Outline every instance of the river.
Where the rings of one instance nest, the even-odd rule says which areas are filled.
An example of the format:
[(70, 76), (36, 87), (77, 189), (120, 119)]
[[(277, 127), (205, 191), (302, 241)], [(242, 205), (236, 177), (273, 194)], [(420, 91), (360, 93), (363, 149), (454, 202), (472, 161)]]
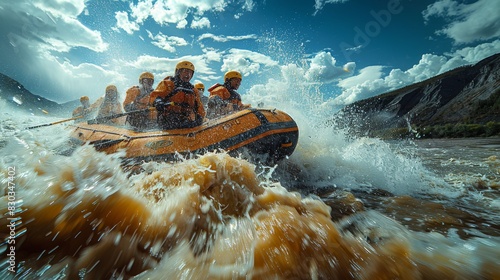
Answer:
[(58, 118), (35, 117), (12, 112), (3, 103), (0, 119), (0, 182), (4, 190), (1, 207), (2, 263), (0, 279), (115, 279), (468, 279), (500, 279), (500, 138), (462, 139), (440, 139), (385, 141), (379, 139), (353, 137), (334, 127), (315, 127), (305, 124), (306, 119), (291, 110), (301, 129), (299, 143), (294, 154), (276, 166), (265, 167), (218, 152), (173, 163), (144, 163), (145, 172), (131, 175), (121, 169), (119, 156), (99, 153), (89, 146), (78, 147), (70, 156), (60, 154), (69, 133), (65, 123), (32, 130), (23, 129), (35, 124), (52, 122)]

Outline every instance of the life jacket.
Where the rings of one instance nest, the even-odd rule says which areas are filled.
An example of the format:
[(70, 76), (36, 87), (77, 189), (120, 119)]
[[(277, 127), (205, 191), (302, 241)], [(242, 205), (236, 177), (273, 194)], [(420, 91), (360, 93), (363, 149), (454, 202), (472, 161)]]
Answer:
[[(123, 103), (123, 107), (126, 112), (149, 109), (150, 105), (149, 101), (150, 99), (150, 92), (146, 91), (142, 86), (133, 86), (126, 91), (126, 97)], [(149, 112), (144, 112), (129, 114), (126, 118), (126, 122), (135, 127), (141, 129), (148, 128), (154, 125), (157, 117), (155, 111), (147, 111)]]
[(222, 85), (218, 83), (207, 89), (210, 93), (210, 97), (215, 96), (219, 96), (223, 101), (237, 105), (238, 109), (240, 109), (244, 106), (241, 100), (241, 95), (234, 90), (233, 89), (229, 89), (227, 85)]
[(95, 102), (91, 104), (87, 107), (85, 107), (82, 105), (76, 108), (72, 113), (72, 117), (77, 117), (82, 116), (82, 118), (76, 119), (75, 122), (80, 122), (88, 120), (94, 118), (99, 107), (103, 101), (103, 97), (99, 97)]
[(82, 107), (84, 106), (80, 106), (75, 109), (74, 110), (72, 114), (73, 117), (78, 117), (82, 115), (83, 115), (84, 108)]
[(179, 79), (169, 76), (163, 79), (151, 95), (151, 99), (159, 99), (164, 103), (168, 104), (161, 113), (158, 113), (158, 123), (163, 129), (167, 129), (191, 127), (197, 126), (202, 124), (205, 115), (205, 111), (197, 89), (189, 82), (184, 82)]
[(241, 110), (245, 108), (245, 105), (241, 101), (241, 97), (239, 93), (232, 89), (230, 89), (228, 84), (222, 85), (218, 83), (208, 89), (210, 96), (207, 105), (207, 118), (215, 118), (232, 113), (233, 112)]
[(75, 117), (82, 117), (80, 118), (75, 120), (75, 122), (82, 122), (90, 119), (94, 117), (95, 115), (95, 108), (89, 107), (79, 106), (72, 112), (72, 116)]
[(123, 106), (126, 112), (130, 111), (143, 109), (147, 109), (149, 106), (149, 100), (150, 92), (148, 92), (142, 87), (137, 86), (133, 86), (126, 91), (126, 97), (123, 103)]
[[(121, 104), (117, 101), (108, 102), (105, 100), (101, 105), (96, 118), (100, 118), (109, 116), (123, 113), (122, 111)], [(122, 124), (123, 120), (120, 118), (115, 118), (103, 122), (103, 123), (116, 124)]]

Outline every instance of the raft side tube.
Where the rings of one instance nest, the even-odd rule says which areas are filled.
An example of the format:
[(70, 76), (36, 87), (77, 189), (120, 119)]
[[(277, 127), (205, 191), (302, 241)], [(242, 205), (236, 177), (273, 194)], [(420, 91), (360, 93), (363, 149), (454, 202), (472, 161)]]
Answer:
[(116, 153), (120, 148), (127, 151), (123, 162), (159, 161), (174, 160), (177, 153), (182, 155), (201, 154), (221, 149), (233, 153), (238, 153), (242, 148), (258, 155), (267, 155), (276, 162), (292, 154), (298, 142), (298, 127), (294, 120), (284, 112), (277, 110), (250, 108), (213, 120), (206, 122), (200, 126), (193, 128), (166, 130), (135, 131), (129, 127), (118, 127), (102, 124), (89, 124), (81, 123), (72, 125), (74, 129), (71, 134), (72, 142), (77, 143), (91, 143), (97, 150), (109, 153)]

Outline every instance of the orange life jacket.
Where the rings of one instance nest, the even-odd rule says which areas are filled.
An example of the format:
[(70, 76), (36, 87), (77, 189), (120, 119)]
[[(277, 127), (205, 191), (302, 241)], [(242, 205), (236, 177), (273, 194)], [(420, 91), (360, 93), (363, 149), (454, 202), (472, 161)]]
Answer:
[(84, 114), (84, 110), (83, 106), (80, 106), (75, 109), (74, 110), (72, 114), (73, 117), (78, 117)]
[(84, 106), (79, 106), (72, 112), (72, 116), (75, 117), (79, 117), (81, 116), (83, 118), (77, 119), (76, 118), (75, 122), (80, 122), (88, 120), (94, 117), (95, 115), (95, 108), (90, 107), (86, 108), (82, 107)]
[[(143, 110), (147, 109), (152, 105), (149, 103), (150, 97), (150, 93), (145, 92), (143, 88), (138, 86), (133, 86), (126, 91), (126, 97), (123, 103), (123, 109), (127, 112), (138, 110)], [(151, 111), (140, 113), (135, 113), (127, 115), (126, 122), (130, 123), (133, 126), (140, 129), (147, 128), (153, 126), (157, 118), (156, 111), (150, 110)]]
[[(133, 86), (126, 91), (126, 97), (123, 103), (123, 108), (124, 106), (125, 111), (130, 111), (134, 110), (147, 109), (149, 106), (149, 95), (151, 95), (143, 90), (145, 89), (143, 89), (138, 86)], [(132, 104), (134, 104), (134, 108), (132, 109), (130, 108)]]
[(198, 90), (190, 83), (175, 83), (175, 78), (168, 76), (160, 82), (156, 89), (150, 94), (150, 103), (154, 103), (156, 99), (160, 98), (164, 103), (168, 103), (163, 112), (158, 114), (158, 123), (165, 128), (188, 127), (200, 125), (205, 115), (205, 110), (201, 101)]
[(210, 93), (210, 97), (214, 96), (218, 96), (224, 101), (237, 105), (238, 109), (242, 109), (244, 105), (241, 100), (241, 98), (240, 94), (233, 90), (230, 90), (225, 86), (218, 83), (208, 89), (209, 93)]
[[(109, 116), (123, 113), (121, 106), (121, 104), (116, 101), (117, 102), (106, 102), (106, 101), (102, 103), (97, 115), (97, 118), (100, 118)], [(117, 118), (113, 119), (108, 120), (110, 121), (106, 121), (103, 123), (123, 124), (124, 122), (122, 118)]]

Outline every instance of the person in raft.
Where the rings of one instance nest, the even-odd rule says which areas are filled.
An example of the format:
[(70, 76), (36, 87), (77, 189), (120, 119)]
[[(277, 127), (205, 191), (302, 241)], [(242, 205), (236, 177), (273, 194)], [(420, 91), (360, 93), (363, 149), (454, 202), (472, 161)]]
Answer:
[(237, 111), (251, 107), (251, 105), (242, 103), (240, 94), (236, 92), (240, 85), (242, 80), (242, 76), (240, 72), (236, 71), (228, 71), (224, 76), (224, 84), (222, 85), (218, 83), (209, 88), (208, 90), (210, 94), (208, 103), (207, 108), (209, 118), (212, 118), (228, 114), (232, 112)]
[[(110, 116), (123, 113), (121, 104), (118, 100), (118, 93), (116, 85), (108, 85), (105, 90), (105, 94), (104, 99), (101, 105), (97, 114), (97, 119)], [(112, 118), (114, 119), (105, 120), (100, 123), (108, 124), (123, 124), (124, 122), (123, 118)]]
[(194, 74), (195, 68), (191, 62), (187, 61), (181, 61), (176, 65), (174, 77), (170, 76), (165, 77), (158, 85), (156, 89), (151, 93), (150, 102), (154, 99), (153, 104), (157, 111), (157, 121), (160, 128), (163, 129), (189, 128), (201, 125), (205, 116), (205, 111), (198, 91), (190, 82)]
[(154, 76), (151, 72), (142, 72), (139, 77), (139, 85), (133, 86), (129, 88), (126, 92), (126, 96), (123, 105), (125, 112), (142, 111), (127, 115), (126, 122), (138, 129), (144, 129), (149, 127), (154, 126), (156, 117), (154, 114), (147, 110), (151, 107), (149, 102), (150, 98), (150, 95), (153, 90)]
[(80, 99), (81, 106), (77, 107), (72, 113), (72, 118), (79, 118), (75, 120), (75, 122), (79, 122), (88, 120), (94, 117), (96, 111), (98, 107), (102, 101), (102, 98), (98, 99), (95, 103), (91, 105), (90, 101), (88, 96), (82, 96)]
[(200, 98), (205, 109), (206, 109), (208, 101), (208, 97), (204, 95), (205, 88), (204, 84), (200, 82), (201, 83), (197, 83), (194, 85), (195, 87), (198, 91), (200, 95)]

